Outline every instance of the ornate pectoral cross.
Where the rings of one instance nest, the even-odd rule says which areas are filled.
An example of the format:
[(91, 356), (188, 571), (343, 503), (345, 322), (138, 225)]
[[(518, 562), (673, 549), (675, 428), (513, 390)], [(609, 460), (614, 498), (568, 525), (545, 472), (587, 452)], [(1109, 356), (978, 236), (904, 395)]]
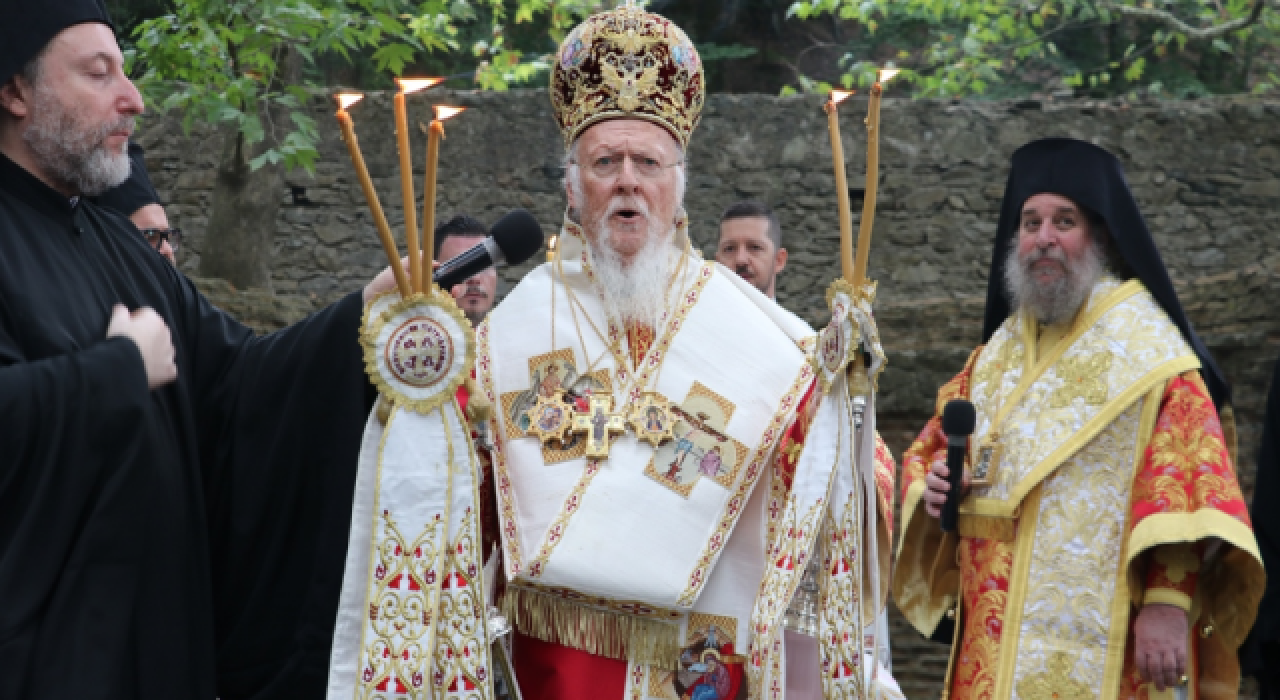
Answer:
[(585, 433), (586, 443), (585, 453), (588, 458), (599, 459), (608, 459), (613, 437), (625, 433), (625, 420), (621, 414), (612, 413), (613, 400), (611, 396), (597, 394), (590, 397), (587, 413), (575, 413), (571, 426), (572, 433)]

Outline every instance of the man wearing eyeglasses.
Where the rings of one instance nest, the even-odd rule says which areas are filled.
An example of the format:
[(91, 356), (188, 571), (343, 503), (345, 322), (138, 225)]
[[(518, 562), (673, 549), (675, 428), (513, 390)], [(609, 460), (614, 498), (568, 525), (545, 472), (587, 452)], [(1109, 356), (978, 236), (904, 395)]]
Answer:
[[(814, 341), (813, 331), (732, 271), (704, 259), (692, 248), (685, 206), (688, 146), (702, 110), (705, 82), (696, 48), (674, 23), (629, 4), (591, 16), (566, 36), (553, 65), (550, 96), (564, 146), (566, 210), (553, 260), (534, 269), (492, 310), (476, 331), (476, 383), (494, 410), (490, 426), (505, 593), (495, 601), (515, 629), (511, 658), (522, 697), (564, 700), (627, 698), (783, 696), (794, 676), (848, 698), (864, 685), (863, 636), (855, 601), (875, 615), (884, 602), (869, 589), (881, 560), (862, 555), (864, 534), (887, 546), (894, 465), (884, 448), (860, 465), (877, 476), (874, 488), (857, 481), (847, 461), (834, 467), (841, 437), (834, 410), (809, 411), (819, 388), (804, 349)], [(341, 625), (334, 636), (330, 697), (370, 694), (386, 675), (370, 653), (404, 617), (369, 619), (366, 578), (352, 578), (337, 619), (367, 622)], [(827, 554), (816, 609), (827, 611), (821, 640), (806, 658), (783, 643), (783, 612), (813, 550)], [(381, 527), (357, 531), (353, 525), (348, 572), (366, 570), (369, 551), (382, 551)], [(433, 658), (403, 660), (395, 679), (431, 678)], [(455, 655), (456, 678), (485, 680), (492, 666)], [(441, 611), (440, 629), (464, 629), (473, 613)], [(406, 490), (392, 479), (362, 494)]]
[(129, 144), (130, 175), (126, 181), (95, 198), (99, 205), (113, 209), (127, 216), (139, 230), (150, 245), (172, 264), (176, 266), (176, 251), (181, 242), (182, 230), (170, 227), (165, 209), (159, 202), (159, 198), (146, 170), (143, 148), (134, 141)]

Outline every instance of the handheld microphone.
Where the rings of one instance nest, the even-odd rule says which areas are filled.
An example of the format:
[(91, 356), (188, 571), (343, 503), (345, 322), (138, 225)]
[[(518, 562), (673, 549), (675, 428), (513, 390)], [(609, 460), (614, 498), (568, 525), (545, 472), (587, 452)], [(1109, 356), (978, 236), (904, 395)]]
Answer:
[(940, 513), (940, 526), (943, 532), (956, 532), (958, 517), (958, 507), (962, 496), (964, 463), (969, 435), (973, 433), (976, 421), (976, 412), (973, 404), (968, 400), (956, 399), (948, 402), (944, 408), (942, 419), (942, 429), (948, 438), (947, 461), (950, 488)]
[(501, 263), (520, 264), (532, 257), (543, 245), (544, 237), (540, 226), (534, 217), (525, 209), (514, 209), (494, 224), (488, 238), (450, 260), (443, 262), (433, 275), (433, 282), (446, 291), (488, 268)]

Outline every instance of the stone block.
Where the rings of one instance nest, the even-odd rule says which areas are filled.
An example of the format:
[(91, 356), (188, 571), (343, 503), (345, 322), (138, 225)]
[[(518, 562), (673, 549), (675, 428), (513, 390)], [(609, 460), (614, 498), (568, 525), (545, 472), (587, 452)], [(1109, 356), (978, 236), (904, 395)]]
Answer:
[(1241, 188), (1240, 193), (1245, 196), (1254, 197), (1280, 198), (1280, 179), (1272, 179), (1274, 180), (1258, 181), (1245, 183)]

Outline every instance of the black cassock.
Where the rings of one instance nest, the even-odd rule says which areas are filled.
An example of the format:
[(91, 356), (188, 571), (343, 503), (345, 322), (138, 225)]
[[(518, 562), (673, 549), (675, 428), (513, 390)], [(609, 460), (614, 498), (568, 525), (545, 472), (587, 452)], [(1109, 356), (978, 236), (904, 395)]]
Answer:
[(1280, 513), (1275, 506), (1280, 497), (1280, 361), (1276, 361), (1264, 420), (1262, 441), (1258, 454), (1257, 469), (1251, 516), (1267, 576), (1267, 587), (1259, 606), (1253, 629), (1240, 651), (1243, 674), (1257, 677), (1260, 685), (1260, 697), (1264, 700), (1280, 700)]
[[(285, 331), (261, 338), (215, 308), (149, 247), (127, 219), (84, 201), (70, 202), (0, 154), (0, 699), (97, 698), (155, 700), (322, 697), (345, 552), (356, 461), (363, 425), (375, 395), (365, 376), (357, 335), (362, 307), (358, 292)], [(155, 308), (171, 329), (178, 369), (177, 382), (149, 392), (140, 353), (128, 339), (104, 340), (113, 305)]]

